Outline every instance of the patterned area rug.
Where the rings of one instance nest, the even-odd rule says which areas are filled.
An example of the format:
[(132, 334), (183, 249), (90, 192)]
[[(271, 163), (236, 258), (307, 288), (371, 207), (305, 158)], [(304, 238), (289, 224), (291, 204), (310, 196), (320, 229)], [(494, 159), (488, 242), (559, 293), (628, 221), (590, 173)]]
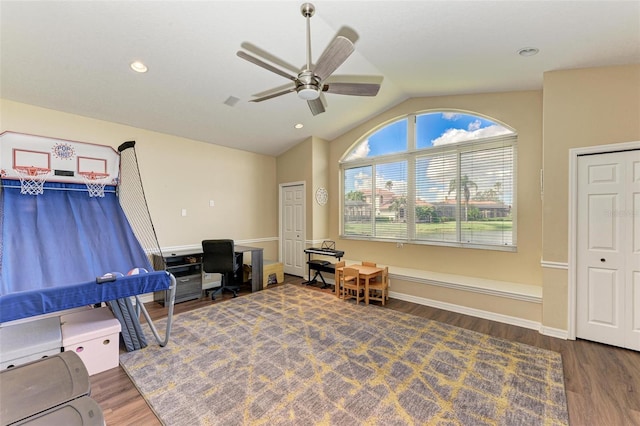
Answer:
[(380, 307), (359, 305), (337, 299), (332, 295), (291, 285), (284, 285), (175, 316), (171, 340), (165, 348), (154, 345), (120, 356), (120, 362), (160, 419), (167, 425), (408, 425), (421, 424), (454, 425), (568, 425), (561, 356), (557, 353), (508, 341)]

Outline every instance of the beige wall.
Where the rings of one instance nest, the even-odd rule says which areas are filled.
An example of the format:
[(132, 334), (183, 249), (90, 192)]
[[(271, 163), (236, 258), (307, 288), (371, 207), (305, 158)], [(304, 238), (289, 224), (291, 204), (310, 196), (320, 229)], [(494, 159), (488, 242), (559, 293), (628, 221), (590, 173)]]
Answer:
[[(255, 154), (145, 130), (0, 99), (0, 131), (7, 130), (65, 139), (109, 145), (115, 148), (124, 141), (135, 140), (137, 156), (149, 209), (161, 247), (178, 247), (199, 245), (204, 238), (227, 238), (248, 241), (254, 246), (264, 247), (266, 259), (278, 259), (276, 160), (272, 157)], [(180, 216), (182, 208), (187, 209), (187, 217)], [(215, 207), (209, 207), (209, 200), (214, 200)]]
[[(543, 161), (544, 167), (543, 240), (543, 261), (567, 263), (569, 255), (568, 251), (569, 161), (569, 150), (573, 148), (602, 145), (640, 140), (640, 64), (633, 65), (548, 72), (544, 74), (544, 95), (543, 99), (544, 135)], [(566, 270), (549, 269), (545, 271), (544, 284), (544, 302), (543, 320), (545, 325), (562, 329), (567, 327), (568, 286)]]
[(435, 301), (439, 304), (447, 304), (464, 307), (466, 312), (469, 310), (477, 310), (497, 314), (493, 318), (502, 315), (526, 321), (530, 321), (534, 323), (540, 323), (541, 317), (541, 304), (527, 301), (512, 299), (499, 299), (492, 295), (466, 291), (425, 284), (416, 284), (416, 283), (394, 278), (391, 281), (391, 290), (395, 293), (400, 293), (407, 294), (424, 299)]
[(297, 182), (309, 182), (312, 178), (311, 174), (313, 162), (313, 153), (312, 138), (308, 138), (276, 158), (277, 169), (276, 180), (278, 184)]
[(328, 238), (329, 232), (329, 207), (328, 203), (324, 205), (319, 205), (316, 201), (315, 195), (318, 188), (322, 187), (326, 189), (329, 184), (329, 143), (322, 139), (313, 137), (313, 160), (312, 183), (312, 196), (309, 200), (313, 210), (313, 221), (312, 240), (316, 241)]

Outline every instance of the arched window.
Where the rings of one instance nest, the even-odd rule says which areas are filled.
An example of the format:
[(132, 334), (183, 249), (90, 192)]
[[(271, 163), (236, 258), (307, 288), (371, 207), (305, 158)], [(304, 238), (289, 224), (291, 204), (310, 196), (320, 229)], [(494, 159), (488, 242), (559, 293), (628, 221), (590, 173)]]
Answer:
[(347, 238), (484, 248), (514, 251), (516, 245), (515, 220), (515, 174), (517, 134), (512, 130), (487, 118), (460, 111), (439, 111), (408, 115), (372, 131), (355, 144), (340, 162), (342, 184), (341, 225), (341, 237)]

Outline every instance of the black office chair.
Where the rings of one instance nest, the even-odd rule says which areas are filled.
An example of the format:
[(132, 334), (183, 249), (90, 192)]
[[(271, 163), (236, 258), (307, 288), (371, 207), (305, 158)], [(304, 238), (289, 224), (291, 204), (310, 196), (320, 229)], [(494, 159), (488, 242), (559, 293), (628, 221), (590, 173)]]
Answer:
[(236, 269), (234, 247), (234, 241), (229, 239), (220, 239), (216, 240), (203, 240), (202, 243), (203, 252), (202, 267), (205, 273), (220, 273), (222, 277), (220, 287), (211, 292), (211, 298), (215, 301), (215, 295), (224, 291), (233, 292), (233, 297), (237, 297), (237, 294), (240, 289), (240, 285), (231, 284), (230, 282)]

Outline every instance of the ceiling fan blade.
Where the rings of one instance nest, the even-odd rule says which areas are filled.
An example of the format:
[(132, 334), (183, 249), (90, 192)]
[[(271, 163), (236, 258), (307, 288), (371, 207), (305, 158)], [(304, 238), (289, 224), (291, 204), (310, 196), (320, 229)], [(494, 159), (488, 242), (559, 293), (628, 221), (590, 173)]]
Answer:
[(250, 102), (260, 102), (280, 96), (289, 93), (293, 92), (297, 89), (294, 87), (291, 88), (265, 96), (258, 98), (250, 100)]
[(246, 52), (267, 61), (267, 62), (276, 66), (283, 70), (288, 71), (296, 75), (299, 73), (301, 68), (295, 66), (291, 64), (255, 45), (251, 43), (247, 42), (243, 42), (240, 47), (246, 51)]
[(243, 51), (238, 51), (237, 56), (248, 61), (277, 74), (296, 82), (296, 77), (288, 74), (285, 72), (257, 58), (250, 55)]
[(338, 36), (332, 41), (319, 58), (313, 71), (316, 76), (321, 80), (323, 80), (328, 77), (353, 53), (355, 49), (353, 44), (350, 40), (343, 36)]
[(376, 96), (380, 88), (380, 84), (368, 83), (344, 83), (337, 82), (333, 83), (328, 83), (323, 86), (323, 91), (329, 93), (345, 95), (364, 96)]
[(258, 98), (266, 96), (269, 96), (278, 92), (286, 90), (290, 88), (291, 87), (291, 83), (285, 83), (285, 84), (255, 93), (254, 92), (251, 96), (254, 98)]
[(321, 98), (322, 97), (318, 97), (317, 99), (312, 100), (308, 100), (307, 102), (312, 113), (315, 116), (324, 112), (325, 112), (325, 107)]

